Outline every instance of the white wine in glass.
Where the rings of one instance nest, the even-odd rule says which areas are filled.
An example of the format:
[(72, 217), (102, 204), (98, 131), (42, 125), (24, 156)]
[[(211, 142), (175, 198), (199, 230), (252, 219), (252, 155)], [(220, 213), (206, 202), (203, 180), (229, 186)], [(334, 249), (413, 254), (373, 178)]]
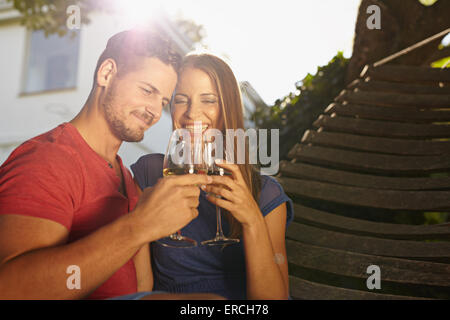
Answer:
[[(239, 243), (241, 239), (229, 238), (226, 237), (223, 232), (222, 225), (221, 208), (216, 205), (216, 221), (217, 225), (216, 230), (216, 236), (212, 239), (201, 242), (202, 245), (213, 246), (221, 246), (231, 244)], [(231, 174), (215, 164), (216, 157), (213, 154), (215, 149), (214, 142), (210, 142), (204, 141), (204, 159), (208, 175), (218, 175), (222, 176)]]
[[(200, 149), (193, 146), (191, 146), (189, 142), (183, 140), (175, 130), (170, 139), (166, 154), (165, 153), (163, 168), (163, 176), (165, 177), (173, 175), (198, 174), (204, 173), (204, 171), (201, 164), (195, 164), (194, 157), (200, 157), (194, 153)], [(167, 247), (180, 248), (196, 247), (198, 242), (181, 234), (181, 230), (157, 241), (160, 244)]]

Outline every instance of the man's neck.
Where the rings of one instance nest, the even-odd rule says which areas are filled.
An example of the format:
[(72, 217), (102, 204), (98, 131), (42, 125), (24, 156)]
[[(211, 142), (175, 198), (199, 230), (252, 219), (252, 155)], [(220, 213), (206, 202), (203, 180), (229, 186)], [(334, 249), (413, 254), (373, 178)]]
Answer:
[(117, 138), (112, 132), (105, 118), (99, 103), (99, 93), (94, 91), (89, 97), (79, 114), (73, 119), (70, 122), (79, 132), (88, 145), (103, 158), (111, 164), (115, 164), (117, 153), (121, 145), (122, 141)]

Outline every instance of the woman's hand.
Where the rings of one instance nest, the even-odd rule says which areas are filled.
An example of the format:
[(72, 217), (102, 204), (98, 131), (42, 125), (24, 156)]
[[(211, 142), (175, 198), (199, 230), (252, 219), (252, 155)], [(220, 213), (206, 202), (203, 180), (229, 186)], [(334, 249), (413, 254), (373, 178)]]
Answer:
[(217, 165), (232, 173), (232, 176), (211, 176), (213, 180), (212, 184), (208, 185), (204, 188), (201, 188), (205, 191), (222, 197), (222, 199), (208, 194), (207, 199), (211, 202), (227, 210), (241, 223), (244, 228), (253, 225), (257, 222), (263, 221), (263, 217), (258, 206), (243, 177), (239, 168), (236, 164), (222, 163), (216, 162)]

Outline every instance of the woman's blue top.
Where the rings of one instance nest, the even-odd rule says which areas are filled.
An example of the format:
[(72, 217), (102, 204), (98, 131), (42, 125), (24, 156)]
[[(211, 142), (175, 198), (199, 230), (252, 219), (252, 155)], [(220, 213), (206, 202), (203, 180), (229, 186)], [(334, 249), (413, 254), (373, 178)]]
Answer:
[[(201, 191), (198, 210), (200, 214), (181, 230), (182, 234), (197, 241), (199, 246), (191, 248), (175, 248), (165, 247), (156, 242), (151, 243), (151, 253), (154, 278), (154, 290), (176, 293), (213, 293), (218, 294), (228, 299), (246, 299), (246, 275), (243, 239), (237, 244), (228, 245), (224, 248), (220, 246), (204, 246), (199, 243), (214, 238), (216, 234), (216, 213), (215, 206), (206, 199), (206, 193)], [(259, 202), (260, 211), (265, 216), (285, 201), (287, 205), (287, 226), (293, 221), (293, 205), (291, 200), (284, 192), (282, 188), (274, 178), (262, 175), (261, 180), (262, 185)], [(137, 182), (142, 189), (153, 186), (162, 175), (164, 154), (150, 154), (142, 157), (131, 167)], [(227, 219), (223, 218), (222, 221), (224, 234), (229, 235), (229, 225)]]

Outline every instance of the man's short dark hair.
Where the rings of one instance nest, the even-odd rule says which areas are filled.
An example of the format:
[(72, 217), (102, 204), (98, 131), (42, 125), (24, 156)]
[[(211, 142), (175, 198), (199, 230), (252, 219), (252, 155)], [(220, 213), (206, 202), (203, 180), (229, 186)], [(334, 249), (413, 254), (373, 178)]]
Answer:
[(182, 58), (174, 48), (173, 43), (167, 38), (159, 32), (146, 30), (133, 29), (117, 33), (112, 36), (108, 41), (105, 49), (98, 60), (94, 75), (94, 82), (93, 86), (95, 87), (98, 70), (103, 62), (107, 59), (113, 59), (116, 63), (118, 70), (118, 74), (122, 76), (136, 67), (137, 61), (140, 57), (153, 57), (157, 58), (166, 64), (172, 66), (177, 73), (180, 67)]

